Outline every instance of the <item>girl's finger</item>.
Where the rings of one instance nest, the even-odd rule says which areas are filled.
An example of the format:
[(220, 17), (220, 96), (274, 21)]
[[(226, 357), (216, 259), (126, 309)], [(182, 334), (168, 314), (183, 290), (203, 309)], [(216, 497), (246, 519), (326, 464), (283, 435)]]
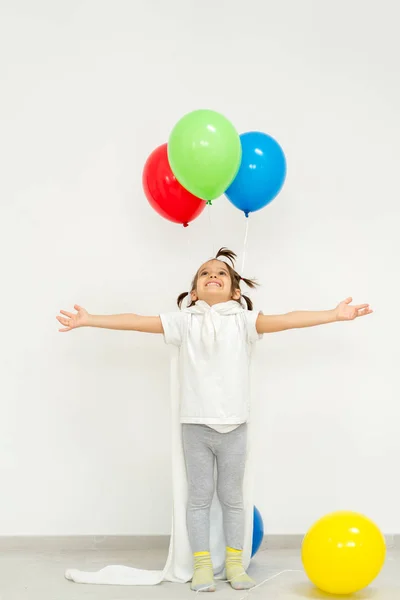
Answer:
[(74, 306), (75, 310), (76, 310), (78, 311), (82, 309), (82, 307), (76, 304)]
[(346, 304), (350, 304), (353, 300), (353, 298), (351, 297), (349, 297), (344, 300), (344, 301)]
[(354, 307), (358, 310), (365, 309), (365, 308), (369, 308), (369, 304), (361, 304)]
[(69, 312), (62, 310), (60, 310), (60, 312), (61, 314), (66, 316), (70, 318), (73, 317), (73, 314)]
[(70, 321), (69, 320), (69, 319), (62, 317), (57, 317), (57, 319), (62, 325), (67, 326), (68, 326)]
[(59, 332), (65, 332), (70, 331), (70, 328), (62, 328), (64, 329), (59, 329)]

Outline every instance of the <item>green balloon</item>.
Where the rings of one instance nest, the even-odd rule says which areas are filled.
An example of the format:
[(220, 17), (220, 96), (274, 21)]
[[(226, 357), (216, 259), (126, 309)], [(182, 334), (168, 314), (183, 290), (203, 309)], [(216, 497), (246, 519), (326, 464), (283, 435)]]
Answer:
[(168, 144), (168, 157), (171, 168), (176, 178), (182, 186), (196, 196), (204, 200), (210, 201), (222, 195), (234, 180), (239, 168), (241, 160), (241, 144), (239, 136), (232, 124), (222, 115), (212, 110), (198, 110), (185, 115), (176, 125), (171, 133)]

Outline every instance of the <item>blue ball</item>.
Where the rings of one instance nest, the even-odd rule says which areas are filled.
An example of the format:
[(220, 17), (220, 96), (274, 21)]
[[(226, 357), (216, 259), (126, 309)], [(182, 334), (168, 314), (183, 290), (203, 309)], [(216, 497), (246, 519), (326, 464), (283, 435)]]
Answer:
[(254, 506), (253, 534), (252, 549), (251, 557), (253, 557), (258, 551), (262, 543), (264, 536), (264, 526), (263, 522), (262, 517), (258, 509)]

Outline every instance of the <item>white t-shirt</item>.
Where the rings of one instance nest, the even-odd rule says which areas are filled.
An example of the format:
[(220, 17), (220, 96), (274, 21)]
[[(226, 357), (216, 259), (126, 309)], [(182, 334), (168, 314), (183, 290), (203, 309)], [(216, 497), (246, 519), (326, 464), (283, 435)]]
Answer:
[(226, 314), (222, 312), (218, 317), (218, 329), (211, 347), (204, 343), (204, 333), (202, 329), (205, 314), (194, 314), (188, 309), (160, 315), (164, 331), (165, 342), (179, 347), (180, 387), (181, 423), (204, 424), (222, 432), (227, 432), (248, 421), (250, 404), (250, 363), (253, 343), (262, 337), (256, 330), (256, 322), (259, 312), (242, 309), (234, 300), (213, 307), (203, 304), (214, 316), (218, 309), (222, 310), (234, 302), (236, 314)]

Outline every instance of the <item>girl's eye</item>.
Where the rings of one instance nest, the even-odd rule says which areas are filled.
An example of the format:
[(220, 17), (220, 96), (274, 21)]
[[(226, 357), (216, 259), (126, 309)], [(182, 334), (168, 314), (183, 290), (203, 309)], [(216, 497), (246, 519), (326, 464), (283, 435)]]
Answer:
[[(200, 276), (204, 276), (209, 274), (208, 271), (202, 271), (200, 274)], [(220, 271), (219, 274), (220, 275), (226, 275), (228, 274), (224, 271)]]

